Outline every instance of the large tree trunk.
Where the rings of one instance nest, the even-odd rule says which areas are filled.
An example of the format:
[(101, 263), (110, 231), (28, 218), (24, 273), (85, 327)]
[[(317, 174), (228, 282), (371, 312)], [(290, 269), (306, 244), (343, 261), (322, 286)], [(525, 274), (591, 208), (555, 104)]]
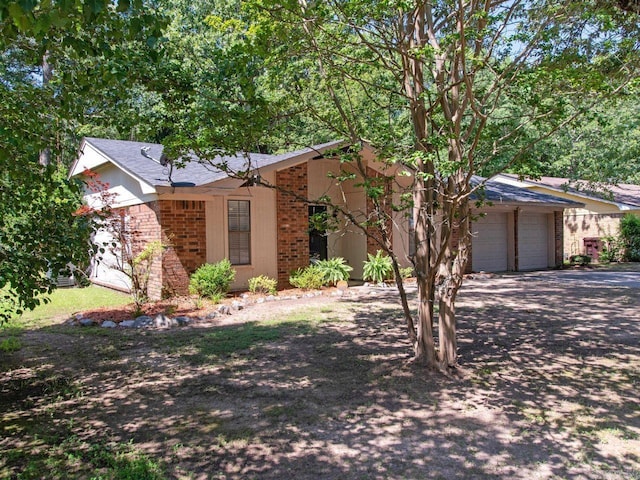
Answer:
[[(459, 289), (462, 284), (464, 274), (469, 256), (471, 238), (470, 233), (470, 211), (467, 198), (456, 206), (451, 206), (451, 213), (448, 217), (450, 222), (445, 228), (450, 228), (449, 236), (445, 247), (446, 251), (443, 260), (441, 272), (441, 282), (439, 304), (439, 359), (441, 368), (446, 370), (457, 367), (457, 327), (455, 303)], [(458, 239), (458, 249), (453, 251), (451, 237), (455, 228), (457, 229)]]

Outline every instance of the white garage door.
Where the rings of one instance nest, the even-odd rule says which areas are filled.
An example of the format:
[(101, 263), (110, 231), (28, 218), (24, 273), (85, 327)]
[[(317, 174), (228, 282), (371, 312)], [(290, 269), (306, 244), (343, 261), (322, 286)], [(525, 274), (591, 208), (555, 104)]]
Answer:
[(492, 213), (480, 218), (472, 224), (472, 230), (474, 234), (472, 241), (472, 269), (477, 272), (481, 271), (492, 272), (506, 271), (508, 263), (508, 226), (506, 213)]
[(518, 216), (518, 236), (519, 240), (518, 257), (518, 266), (519, 270), (524, 270), (543, 269), (548, 267), (549, 252), (548, 239), (548, 226), (546, 214), (523, 213)]

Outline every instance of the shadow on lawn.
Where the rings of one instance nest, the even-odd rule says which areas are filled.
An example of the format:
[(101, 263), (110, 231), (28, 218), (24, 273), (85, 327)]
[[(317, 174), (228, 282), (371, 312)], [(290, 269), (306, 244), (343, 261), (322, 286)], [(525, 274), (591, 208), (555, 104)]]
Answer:
[[(0, 448), (42, 448), (42, 431), (61, 432), (95, 444), (107, 437), (121, 443), (131, 439), (150, 457), (162, 462), (167, 477), (275, 478), (525, 478), (529, 477), (640, 478), (638, 440), (640, 430), (637, 388), (640, 381), (640, 325), (638, 321), (638, 291), (629, 289), (573, 289), (571, 296), (549, 281), (501, 280), (468, 282), (459, 301), (459, 350), (464, 379), (447, 379), (407, 363), (411, 354), (396, 298), (390, 293), (373, 304), (365, 299), (309, 313), (309, 319), (140, 335), (130, 332), (102, 337), (67, 337), (77, 343), (73, 349), (40, 351), (37, 380), (59, 375), (69, 379), (56, 393), (62, 398), (52, 407), (46, 389), (32, 390), (39, 382), (26, 379), (3, 382), (3, 395), (11, 391), (10, 402), (0, 401), (5, 438)], [(602, 446), (603, 434), (615, 451)], [(50, 440), (50, 454), (61, 440)]]

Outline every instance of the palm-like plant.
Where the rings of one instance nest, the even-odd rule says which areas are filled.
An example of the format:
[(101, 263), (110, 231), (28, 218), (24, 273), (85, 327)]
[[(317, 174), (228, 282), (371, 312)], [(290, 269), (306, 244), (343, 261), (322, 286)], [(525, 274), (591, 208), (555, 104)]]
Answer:
[(316, 263), (316, 267), (321, 271), (324, 276), (325, 282), (329, 285), (335, 285), (340, 281), (347, 281), (350, 276), (350, 272), (354, 269), (349, 265), (347, 264), (344, 258), (340, 257), (336, 257), (326, 260), (321, 260)]
[(381, 283), (388, 279), (392, 278), (393, 268), (391, 258), (383, 254), (382, 250), (378, 250), (375, 256), (371, 254), (368, 254), (368, 261), (364, 261), (363, 278), (365, 280), (370, 280), (376, 283)]

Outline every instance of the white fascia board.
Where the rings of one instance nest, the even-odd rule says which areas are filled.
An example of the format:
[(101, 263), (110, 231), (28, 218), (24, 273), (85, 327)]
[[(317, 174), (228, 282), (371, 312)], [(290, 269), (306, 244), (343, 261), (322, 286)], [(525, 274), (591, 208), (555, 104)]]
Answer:
[(492, 180), (497, 181), (504, 184), (521, 188), (529, 188), (535, 186), (544, 186), (544, 185), (532, 183), (533, 182), (520, 181), (520, 180), (509, 177), (502, 174), (498, 174), (487, 180)]
[(82, 175), (85, 170), (95, 170), (100, 167), (110, 164), (114, 166), (139, 183), (141, 192), (146, 195), (154, 195), (157, 193), (155, 187), (129, 171), (124, 169), (116, 162), (83, 140), (80, 150), (78, 158), (72, 167), (69, 177)]
[[(153, 194), (138, 196), (134, 195), (125, 188), (120, 186), (110, 188), (106, 191), (107, 195), (110, 200), (109, 208), (120, 208), (147, 203), (158, 200), (158, 194)], [(88, 206), (98, 210), (106, 206), (103, 201), (104, 197), (104, 192), (99, 192), (90, 194), (84, 195), (84, 200)]]

